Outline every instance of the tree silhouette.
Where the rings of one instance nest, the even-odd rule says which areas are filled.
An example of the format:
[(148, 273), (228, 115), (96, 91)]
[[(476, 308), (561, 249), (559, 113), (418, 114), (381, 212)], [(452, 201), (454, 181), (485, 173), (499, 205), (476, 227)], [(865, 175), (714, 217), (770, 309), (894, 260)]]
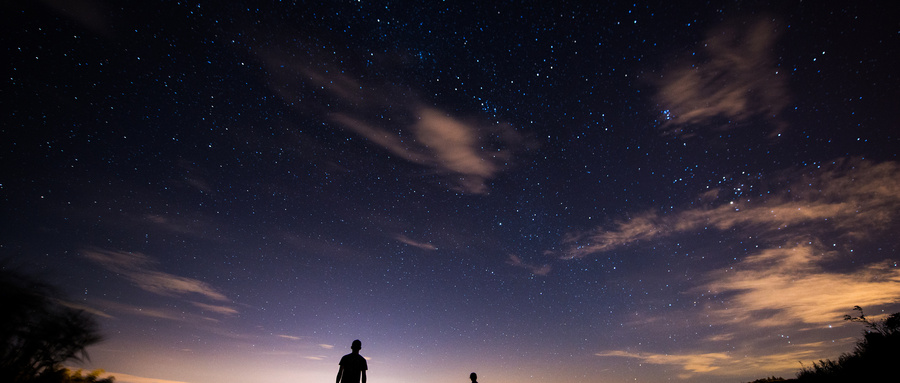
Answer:
[(0, 306), (5, 312), (0, 318), (0, 334), (3, 344), (0, 354), (0, 381), (12, 383), (51, 382), (72, 382), (62, 363), (68, 360), (82, 361), (88, 358), (85, 348), (101, 340), (96, 322), (90, 314), (63, 305), (58, 289), (23, 274), (8, 270), (0, 267)]

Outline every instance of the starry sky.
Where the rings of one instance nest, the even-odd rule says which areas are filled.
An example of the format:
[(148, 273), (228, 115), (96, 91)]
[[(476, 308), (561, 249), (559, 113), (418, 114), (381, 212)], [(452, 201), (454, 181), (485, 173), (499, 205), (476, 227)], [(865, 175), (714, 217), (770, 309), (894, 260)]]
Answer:
[(900, 158), (900, 80), (900, 25), (886, 4), (875, 2), (616, 2), (192, 1), (12, 0), (2, 4), (3, 83), (0, 94), (4, 116), (0, 133), (0, 257), (7, 266), (44, 278), (65, 290), (68, 305), (95, 314), (106, 340), (90, 348), (89, 369), (102, 368), (124, 383), (331, 382), (353, 339), (361, 339), (371, 382), (465, 382), (474, 370), (482, 382), (742, 382), (770, 376), (793, 377), (802, 365), (850, 351), (863, 326), (842, 320), (858, 304), (873, 318), (900, 310)]

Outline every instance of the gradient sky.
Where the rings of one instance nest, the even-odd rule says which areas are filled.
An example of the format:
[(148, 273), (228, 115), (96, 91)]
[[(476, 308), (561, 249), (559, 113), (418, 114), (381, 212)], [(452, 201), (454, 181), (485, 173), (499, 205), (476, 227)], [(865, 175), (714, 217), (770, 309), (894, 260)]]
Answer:
[(2, 5), (4, 67), (0, 140), (0, 256), (6, 265), (61, 285), (71, 305), (96, 314), (106, 341), (90, 348), (90, 368), (104, 368), (123, 383), (331, 382), (352, 340), (361, 338), (372, 383), (466, 382), (474, 370), (482, 383), (553, 382), (743, 382), (774, 375), (790, 378), (804, 365), (850, 351), (863, 326), (841, 320), (858, 304), (873, 318), (900, 310), (900, 158), (900, 80), (900, 23), (880, 2), (700, 2), (691, 6), (670, 2), (326, 2), (13, 0)]

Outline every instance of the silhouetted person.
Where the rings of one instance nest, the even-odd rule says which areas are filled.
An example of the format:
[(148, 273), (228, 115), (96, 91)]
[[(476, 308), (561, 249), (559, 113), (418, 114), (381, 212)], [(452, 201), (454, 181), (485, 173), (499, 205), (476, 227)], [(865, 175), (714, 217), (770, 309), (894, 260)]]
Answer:
[(340, 366), (336, 379), (336, 383), (366, 383), (366, 376), (367, 364), (365, 358), (360, 355), (359, 351), (361, 348), (361, 340), (353, 340), (351, 347), (352, 353), (343, 356), (339, 364)]
[(471, 379), (472, 383), (477, 383), (477, 374), (474, 372), (472, 372), (469, 377)]

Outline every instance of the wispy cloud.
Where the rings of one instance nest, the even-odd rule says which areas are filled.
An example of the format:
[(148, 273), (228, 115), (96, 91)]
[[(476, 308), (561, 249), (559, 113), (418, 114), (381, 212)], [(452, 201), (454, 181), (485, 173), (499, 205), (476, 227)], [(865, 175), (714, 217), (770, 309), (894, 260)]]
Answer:
[(682, 379), (688, 379), (698, 375), (711, 376), (743, 376), (749, 373), (788, 371), (795, 371), (799, 366), (798, 361), (814, 358), (821, 353), (825, 346), (819, 343), (797, 345), (790, 351), (780, 353), (756, 354), (748, 350), (725, 352), (712, 352), (653, 353), (618, 350), (603, 351), (594, 355), (601, 357), (615, 357), (635, 359), (650, 364), (676, 367), (682, 371), (677, 376)]
[(437, 247), (429, 243), (425, 242), (421, 242), (413, 240), (404, 235), (399, 235), (395, 237), (399, 241), (405, 244), (425, 250), (437, 250)]
[(93, 315), (105, 318), (114, 318), (113, 316), (102, 310), (84, 304), (60, 300), (60, 304), (73, 309), (78, 310), (84, 311)]
[(238, 311), (232, 307), (220, 305), (214, 305), (198, 302), (190, 302), (195, 306), (204, 310), (204, 311), (208, 311), (220, 314), (227, 315), (233, 315), (238, 313)]
[(729, 25), (713, 30), (687, 61), (680, 62), (662, 74), (658, 81), (657, 100), (663, 111), (663, 127), (670, 133), (679, 133), (688, 125), (713, 123), (722, 120), (740, 122), (759, 117), (773, 120), (777, 126), (776, 132), (784, 128), (783, 123), (777, 116), (789, 103), (786, 74), (779, 73), (774, 54), (774, 45), (778, 35), (775, 23), (769, 19), (738, 25)]
[[(230, 301), (227, 297), (216, 289), (204, 282), (195, 279), (183, 277), (156, 270), (156, 262), (151, 257), (138, 253), (105, 250), (101, 249), (88, 249), (81, 252), (88, 259), (99, 264), (105, 268), (124, 277), (143, 290), (166, 296), (179, 296), (198, 295), (216, 301)], [(225, 309), (219, 306), (215, 311), (221, 312)], [(205, 308), (212, 308), (212, 305)]]
[[(361, 117), (342, 113), (333, 114), (332, 119), (348, 129), (365, 137), (371, 142), (410, 162), (429, 167), (451, 179), (457, 190), (475, 194), (483, 194), (488, 192), (487, 181), (497, 175), (512, 157), (510, 144), (517, 144), (522, 138), (507, 124), (489, 124), (479, 125), (464, 121), (436, 108), (410, 105), (406, 106), (414, 117), (415, 121), (403, 126), (397, 131), (396, 124), (386, 125), (374, 125)], [(502, 145), (490, 145), (499, 141)]]
[(297, 90), (307, 87), (326, 92), (330, 101), (318, 103), (303, 103), (304, 111), (323, 115), (341, 127), (364, 137), (371, 143), (408, 162), (423, 166), (444, 177), (452, 189), (469, 194), (484, 194), (489, 192), (488, 182), (509, 166), (515, 152), (527, 145), (526, 139), (509, 124), (472, 116), (464, 117), (456, 116), (418, 96), (414, 89), (386, 83), (364, 82), (340, 71), (326, 71), (291, 61), (290, 55), (274, 51), (263, 54), (263, 60), (267, 62), (274, 78), (273, 87), (288, 102), (302, 98)]
[[(177, 307), (155, 307), (117, 302), (105, 299), (90, 298), (91, 306), (98, 307), (94, 311), (106, 313), (103, 316), (107, 318), (121, 318), (127, 316), (137, 316), (158, 319), (162, 319), (197, 324), (202, 322), (211, 323), (219, 322), (218, 320), (210, 317), (189, 313)], [(219, 313), (229, 315), (230, 314), (226, 307), (221, 307)], [(210, 305), (214, 309), (220, 306)], [(195, 301), (191, 303), (196, 305)]]
[(528, 270), (532, 273), (536, 275), (543, 276), (549, 274), (552, 269), (550, 265), (543, 265), (539, 266), (530, 264), (525, 262), (519, 257), (511, 253), (508, 258), (506, 263), (513, 266), (523, 268)]
[[(720, 369), (723, 362), (730, 359), (729, 355), (722, 353), (675, 354), (636, 353), (625, 351), (608, 351), (595, 354), (598, 356), (605, 357), (621, 357), (638, 359), (646, 363), (661, 365), (674, 365), (681, 366), (686, 372), (693, 373), (705, 373)], [(683, 375), (682, 378), (690, 377), (690, 375)]]
[(118, 318), (124, 316), (139, 316), (160, 319), (182, 321), (186, 321), (187, 319), (183, 312), (168, 308), (161, 308), (142, 306), (116, 302), (111, 300), (95, 298), (91, 300), (91, 305), (96, 306), (104, 312), (111, 313), (108, 318)]
[(739, 228), (758, 234), (778, 232), (780, 237), (815, 236), (825, 230), (836, 230), (845, 236), (861, 238), (883, 227), (900, 213), (900, 165), (894, 161), (878, 164), (862, 160), (838, 160), (831, 164), (786, 172), (768, 181), (774, 187), (769, 194), (755, 198), (743, 198), (731, 201), (720, 201), (718, 205), (689, 209), (666, 215), (651, 211), (636, 214), (632, 218), (614, 222), (611, 229), (599, 228), (585, 232), (569, 232), (563, 239), (564, 250), (558, 255), (565, 259), (579, 258), (643, 241), (704, 229), (729, 230)]

